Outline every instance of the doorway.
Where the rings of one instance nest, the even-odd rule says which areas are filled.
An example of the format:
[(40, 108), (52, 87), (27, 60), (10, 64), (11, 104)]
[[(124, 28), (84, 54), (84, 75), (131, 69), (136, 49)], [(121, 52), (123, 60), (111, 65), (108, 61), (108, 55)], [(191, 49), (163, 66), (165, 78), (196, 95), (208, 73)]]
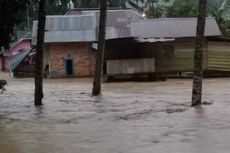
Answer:
[(65, 64), (66, 66), (65, 65), (66, 71), (66, 75), (73, 75), (73, 59), (67, 59), (65, 60)]

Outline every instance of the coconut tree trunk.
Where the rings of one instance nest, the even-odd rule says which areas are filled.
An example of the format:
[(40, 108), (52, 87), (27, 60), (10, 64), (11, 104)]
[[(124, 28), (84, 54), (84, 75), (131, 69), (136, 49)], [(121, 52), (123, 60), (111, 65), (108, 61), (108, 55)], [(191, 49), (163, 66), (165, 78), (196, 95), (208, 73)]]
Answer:
[(44, 44), (45, 26), (46, 14), (45, 10), (46, 0), (40, 0), (39, 3), (39, 9), (38, 22), (37, 39), (36, 49), (35, 70), (35, 97), (34, 101), (35, 106), (40, 106), (42, 105), (43, 91), (43, 82), (42, 77), (43, 77), (42, 73), (43, 65), (43, 60)]
[(204, 46), (203, 48), (204, 40), (205, 24), (206, 18), (207, 0), (199, 0), (199, 8), (197, 24), (196, 39), (195, 45), (194, 64), (194, 74), (193, 81), (192, 100), (192, 106), (202, 105), (202, 88), (203, 70), (203, 54)]
[(95, 96), (100, 94), (101, 92), (101, 83), (103, 72), (104, 53), (105, 51), (105, 43), (106, 27), (107, 5), (107, 0), (100, 0), (100, 15), (99, 30), (98, 47), (97, 55), (96, 59), (95, 72), (93, 84), (92, 95)]

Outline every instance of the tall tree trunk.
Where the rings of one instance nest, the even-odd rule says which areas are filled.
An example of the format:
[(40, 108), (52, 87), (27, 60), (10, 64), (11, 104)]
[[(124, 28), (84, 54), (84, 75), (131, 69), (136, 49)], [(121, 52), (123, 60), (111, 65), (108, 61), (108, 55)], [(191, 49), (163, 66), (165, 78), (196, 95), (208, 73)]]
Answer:
[(44, 44), (45, 26), (46, 14), (45, 10), (46, 0), (40, 0), (39, 3), (39, 7), (38, 24), (37, 36), (36, 53), (36, 57), (35, 62), (36, 60), (35, 69), (35, 97), (34, 101), (36, 106), (40, 106), (42, 105), (43, 91), (43, 81), (42, 79), (43, 75), (42, 69), (43, 71), (43, 60)]
[(199, 9), (197, 22), (197, 26), (196, 39), (195, 45), (194, 64), (194, 74), (193, 81), (192, 100), (192, 106), (202, 105), (202, 88), (203, 70), (203, 52), (204, 36), (205, 28), (206, 16), (207, 4), (207, 0), (199, 0)]
[(97, 55), (96, 59), (95, 72), (93, 85), (92, 94), (94, 96), (99, 95), (101, 92), (101, 81), (103, 73), (103, 64), (104, 60), (105, 44), (106, 26), (107, 8), (107, 0), (100, 0), (100, 15), (99, 30), (98, 47)]

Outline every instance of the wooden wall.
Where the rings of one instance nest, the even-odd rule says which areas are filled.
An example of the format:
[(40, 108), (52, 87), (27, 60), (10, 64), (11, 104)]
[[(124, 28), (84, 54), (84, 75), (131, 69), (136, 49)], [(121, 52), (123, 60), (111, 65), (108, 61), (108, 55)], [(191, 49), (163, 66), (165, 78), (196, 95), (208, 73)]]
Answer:
[(145, 48), (145, 44), (143, 43), (139, 43), (132, 39), (121, 39), (117, 40), (111, 40), (106, 42), (106, 46), (105, 57), (106, 60), (111, 60), (126, 59), (130, 59), (147, 58), (151, 58), (154, 56), (152, 51), (150, 50), (146, 50)]
[(145, 47), (146, 43), (139, 43), (132, 39), (120, 39), (118, 40), (110, 40), (106, 42), (105, 61), (104, 70), (104, 74), (109, 75), (133, 74), (143, 74), (154, 73), (155, 71), (155, 64), (154, 55), (152, 50), (146, 50)]
[[(165, 73), (182, 72), (186, 72), (193, 71), (194, 50), (194, 46), (195, 40), (191, 38), (186, 38), (182, 39), (176, 39), (175, 41), (169, 42), (165, 42), (150, 44), (147, 45), (147, 50), (151, 50), (154, 52), (154, 56), (156, 61), (156, 71), (158, 72)], [(204, 58), (203, 65), (204, 69), (207, 69), (207, 41), (205, 41), (204, 47), (205, 45)]]
[(230, 71), (230, 42), (210, 41), (208, 43), (208, 70), (223, 71)]

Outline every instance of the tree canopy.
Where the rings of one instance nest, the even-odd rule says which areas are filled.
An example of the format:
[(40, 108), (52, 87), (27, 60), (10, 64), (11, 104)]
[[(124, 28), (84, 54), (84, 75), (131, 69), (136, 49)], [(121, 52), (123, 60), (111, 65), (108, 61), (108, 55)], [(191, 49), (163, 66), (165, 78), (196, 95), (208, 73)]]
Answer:
[[(7, 48), (8, 50), (10, 41), (14, 38), (14, 31), (17, 30), (31, 30), (32, 21), (37, 20), (38, 14), (38, 0), (1, 0), (0, 3), (0, 34), (1, 32), (0, 41), (0, 51), (3, 46), (6, 50)], [(48, 0), (47, 7), (47, 15), (60, 15), (66, 13), (66, 12), (70, 7), (70, 0)]]
[[(2, 46), (6, 49), (9, 48), (9, 41), (13, 39), (14, 30), (31, 30), (32, 26), (32, 21), (37, 20), (38, 12), (38, 0), (0, 0), (0, 34), (1, 32), (0, 41), (0, 51)], [(172, 17), (197, 17), (197, 12), (198, 0), (169, 0), (165, 1), (161, 0), (108, 0), (108, 7), (119, 7), (123, 8), (130, 7), (137, 10), (142, 11), (146, 11), (149, 18)], [(74, 5), (75, 8), (98, 8), (100, 1), (98, 0), (48, 0), (47, 7), (47, 15), (60, 15), (64, 14)], [(229, 20), (225, 19), (229, 17), (230, 5), (230, 0), (209, 0), (208, 3), (208, 15), (216, 17), (217, 21), (221, 28), (223, 33), (230, 27)]]
[(10, 48), (9, 47), (9, 43), (13, 34), (14, 29), (15, 25), (19, 24), (22, 18), (23, 12), (25, 9), (28, 4), (29, 6), (29, 0), (1, 0), (0, 3), (0, 42), (0, 51), (3, 46), (6, 49)]

